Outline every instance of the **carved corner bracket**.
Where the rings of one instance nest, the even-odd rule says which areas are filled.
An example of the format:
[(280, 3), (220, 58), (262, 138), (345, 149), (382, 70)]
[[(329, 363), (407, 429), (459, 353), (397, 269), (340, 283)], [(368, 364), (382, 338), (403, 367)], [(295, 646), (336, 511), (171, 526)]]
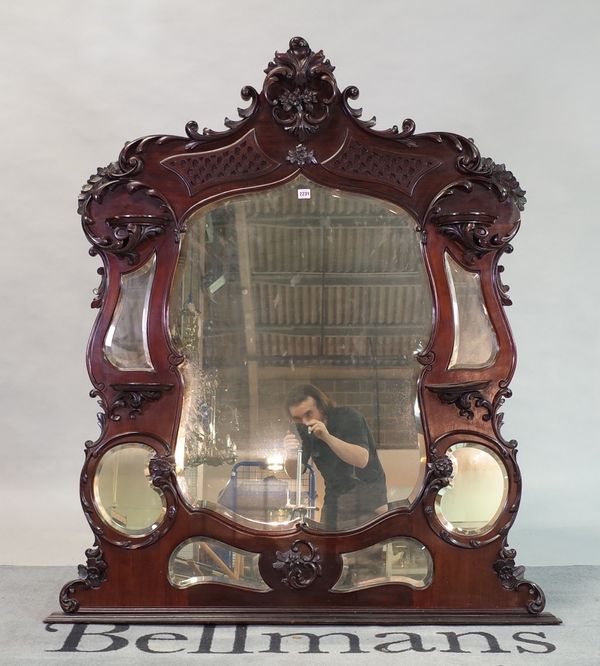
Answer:
[(111, 388), (117, 392), (108, 410), (109, 418), (114, 421), (118, 421), (122, 418), (116, 411), (122, 408), (129, 409), (129, 419), (135, 419), (142, 413), (144, 406), (148, 403), (158, 401), (162, 396), (173, 388), (173, 384), (111, 384)]
[(265, 98), (272, 108), (273, 120), (287, 132), (297, 136), (301, 143), (320, 130), (320, 126), (328, 117), (330, 112), (329, 108), (338, 95), (337, 85), (333, 74), (334, 68), (324, 56), (323, 51), (313, 52), (305, 39), (301, 37), (295, 37), (290, 40), (289, 49), (285, 52), (276, 52), (273, 61), (269, 63), (265, 71), (267, 75), (263, 87)]
[[(125, 258), (130, 265), (134, 265), (139, 259), (138, 247), (145, 241), (164, 233), (169, 224), (174, 223), (176, 241), (180, 232), (176, 224), (176, 216), (172, 208), (163, 196), (155, 189), (133, 179), (143, 168), (143, 160), (137, 155), (127, 156), (128, 145), (122, 152), (118, 162), (114, 162), (105, 167), (98, 168), (96, 173), (91, 176), (83, 187), (78, 200), (78, 212), (81, 216), (84, 232), (92, 246), (88, 252), (93, 256), (109, 253), (121, 258)], [(159, 208), (162, 212), (154, 214), (125, 214), (113, 216), (102, 219), (107, 233), (102, 234), (93, 231), (96, 221), (90, 211), (91, 202), (101, 203), (107, 192), (119, 185), (125, 185), (130, 194), (139, 190), (149, 197), (158, 201)]]
[(539, 614), (544, 610), (546, 602), (544, 593), (540, 587), (531, 581), (524, 579), (525, 567), (516, 565), (515, 561), (516, 555), (516, 550), (508, 548), (505, 544), (499, 553), (499, 557), (494, 563), (493, 567), (497, 574), (503, 587), (508, 590), (516, 591), (523, 586), (527, 587), (532, 598), (528, 601), (527, 606), (528, 612), (535, 615)]
[(481, 391), (487, 389), (491, 383), (490, 381), (482, 381), (478, 382), (468, 382), (457, 384), (429, 385), (425, 388), (437, 396), (441, 403), (448, 405), (454, 404), (458, 410), (460, 416), (472, 421), (474, 417), (474, 409), (479, 408), (483, 409), (487, 412), (482, 416), (483, 421), (488, 421), (492, 418), (493, 408), (492, 404), (487, 400)]
[(518, 231), (518, 225), (507, 235), (492, 234), (491, 231), (498, 217), (481, 212), (457, 212), (448, 214), (436, 213), (431, 218), (436, 227), (441, 233), (459, 243), (464, 248), (463, 259), (465, 264), (470, 265), (491, 252), (510, 253), (513, 249), (510, 243)]
[(87, 559), (86, 565), (79, 565), (78, 570), (79, 578), (65, 584), (61, 590), (59, 597), (60, 606), (65, 613), (75, 613), (79, 608), (80, 604), (78, 600), (73, 597), (78, 588), (85, 590), (99, 588), (103, 582), (107, 580), (107, 566), (97, 537), (93, 547), (84, 551)]
[(321, 560), (318, 548), (308, 541), (302, 540), (295, 540), (288, 551), (282, 552), (277, 550), (276, 555), (277, 561), (273, 563), (273, 569), (282, 570), (283, 575), (282, 582), (289, 587), (295, 590), (301, 590), (311, 585), (322, 573)]

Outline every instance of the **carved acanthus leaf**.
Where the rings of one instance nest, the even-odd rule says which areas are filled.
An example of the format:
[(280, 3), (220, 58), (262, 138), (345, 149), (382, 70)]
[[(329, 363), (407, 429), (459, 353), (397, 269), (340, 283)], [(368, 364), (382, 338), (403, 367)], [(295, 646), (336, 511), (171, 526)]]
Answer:
[(309, 542), (304, 540), (295, 540), (288, 551), (283, 552), (277, 551), (276, 555), (277, 561), (273, 564), (273, 568), (281, 570), (284, 575), (282, 582), (291, 588), (296, 590), (300, 590), (305, 588), (312, 584), (322, 573), (318, 548)]
[(129, 409), (129, 419), (136, 419), (142, 412), (145, 403), (154, 402), (158, 401), (165, 393), (173, 388), (173, 385), (153, 384), (115, 384), (110, 386), (117, 392), (110, 407), (109, 413), (111, 420), (118, 421), (122, 418), (117, 412), (118, 409), (123, 408)]
[(492, 413), (493, 411), (492, 422), (493, 428), (497, 438), (504, 446), (515, 450), (519, 443), (513, 439), (508, 441), (502, 436), (501, 431), (504, 414), (498, 411), (504, 403), (506, 399), (512, 397), (512, 392), (508, 387), (506, 382), (501, 382), (499, 391), (496, 394), (492, 403)]
[[(131, 266), (139, 260), (138, 246), (146, 240), (163, 233), (168, 224), (176, 221), (176, 216), (170, 205), (158, 191), (132, 179), (143, 167), (142, 159), (135, 155), (126, 157), (127, 145), (118, 162), (111, 163), (108, 167), (98, 169), (96, 173), (89, 178), (79, 197), (78, 211), (82, 218), (83, 229), (92, 246), (89, 251), (92, 256), (109, 253), (125, 258)], [(92, 202), (101, 203), (106, 193), (116, 186), (125, 186), (130, 194), (140, 190), (149, 197), (159, 201), (159, 207), (162, 212), (155, 214), (124, 214), (97, 220), (91, 215), (90, 206)], [(104, 224), (105, 234), (96, 230), (97, 224)], [(176, 227), (176, 241), (179, 236), (179, 231)]]
[(329, 116), (329, 108), (338, 95), (337, 86), (333, 73), (334, 68), (321, 51), (316, 53), (311, 50), (306, 40), (300, 37), (294, 37), (290, 42), (288, 51), (283, 53), (275, 52), (274, 61), (269, 63), (265, 71), (267, 75), (263, 88), (266, 100), (272, 107), (273, 119), (288, 132), (297, 136), (301, 141), (305, 141), (312, 134), (318, 131), (321, 125)]
[(510, 199), (517, 207), (521, 211), (523, 211), (527, 200), (525, 196), (526, 192), (521, 187), (518, 181), (512, 172), (506, 169), (505, 164), (497, 164), (490, 158), (481, 158), (473, 162), (459, 161), (458, 167), (464, 172), (484, 180), (489, 188), (495, 190), (500, 201), (504, 201)]
[(444, 404), (454, 404), (461, 416), (469, 420), (474, 418), (474, 408), (482, 408), (487, 412), (482, 416), (483, 420), (488, 421), (492, 418), (492, 405), (481, 392), (489, 387), (490, 381), (482, 381), (480, 382), (467, 382), (460, 384), (428, 385), (427, 389), (438, 396), (439, 400)]
[(202, 144), (215, 139), (219, 139), (230, 134), (234, 131), (241, 128), (255, 113), (258, 107), (259, 95), (257, 91), (251, 86), (244, 86), (241, 91), (241, 96), (244, 101), (250, 101), (250, 105), (245, 108), (239, 108), (237, 109), (240, 120), (232, 120), (226, 117), (223, 123), (229, 130), (221, 131), (215, 131), (205, 127), (200, 133), (199, 130), (198, 122), (192, 120), (187, 123), (185, 127), (186, 134), (192, 141), (185, 145), (186, 150), (193, 150)]
[(87, 559), (85, 565), (79, 565), (78, 569), (79, 579), (74, 580), (67, 583), (62, 588), (59, 596), (59, 600), (62, 610), (66, 613), (75, 613), (79, 608), (80, 604), (78, 600), (73, 597), (78, 588), (84, 590), (99, 588), (103, 582), (107, 580), (107, 565), (104, 559), (104, 556), (97, 538), (96, 539), (93, 547), (84, 551)]
[(431, 218), (440, 232), (459, 243), (464, 249), (463, 262), (469, 265), (491, 252), (510, 253), (513, 249), (510, 242), (518, 230), (518, 225), (514, 226), (510, 234), (503, 236), (490, 233), (497, 219), (495, 216), (480, 212), (458, 212), (449, 214), (435, 213)]
[(500, 551), (498, 559), (495, 561), (493, 566), (500, 580), (503, 587), (508, 590), (517, 590), (523, 586), (528, 587), (531, 598), (527, 604), (527, 608), (530, 613), (536, 615), (542, 612), (545, 607), (545, 595), (539, 586), (528, 580), (524, 579), (525, 567), (516, 565), (515, 561), (516, 555), (516, 550), (510, 549), (505, 544)]
[(346, 111), (363, 129), (376, 136), (400, 140), (410, 147), (415, 147), (417, 144), (409, 139), (415, 132), (416, 126), (413, 120), (409, 118), (405, 119), (402, 124), (402, 131), (400, 131), (397, 125), (393, 125), (390, 129), (378, 130), (373, 129), (376, 123), (376, 117), (374, 116), (367, 120), (361, 119), (363, 108), (353, 108), (348, 101), (355, 100), (359, 97), (359, 89), (355, 86), (348, 86), (342, 93), (342, 103)]

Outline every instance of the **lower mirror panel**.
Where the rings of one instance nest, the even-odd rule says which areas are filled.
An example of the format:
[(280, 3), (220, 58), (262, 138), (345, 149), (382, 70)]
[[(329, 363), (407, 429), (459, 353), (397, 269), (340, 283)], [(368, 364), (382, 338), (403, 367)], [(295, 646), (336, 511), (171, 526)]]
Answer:
[(452, 482), (440, 491), (436, 499), (435, 508), (436, 515), (446, 530), (453, 533), (472, 536), (485, 534), (494, 524), (505, 506), (509, 487), (508, 471), (504, 463), (496, 453), (488, 447), (474, 442), (462, 442), (449, 447), (447, 453), (453, 460), (454, 472)]
[(121, 534), (138, 537), (148, 535), (159, 526), (165, 515), (167, 508), (163, 492), (152, 484), (149, 469), (150, 460), (156, 455), (156, 450), (140, 442), (128, 442), (113, 447), (102, 455), (93, 478), (93, 498), (101, 519), (109, 526)]
[(330, 590), (334, 592), (349, 592), (390, 583), (407, 585), (415, 589), (424, 589), (430, 585), (433, 577), (433, 560), (427, 548), (417, 540), (406, 537), (402, 537), (385, 541), (355, 552), (342, 554), (343, 566), (342, 574), (336, 584)]
[(168, 581), (175, 587), (183, 589), (195, 585), (207, 583), (218, 583), (265, 592), (271, 589), (264, 582), (259, 572), (258, 565), (259, 555), (254, 553), (234, 548), (214, 539), (194, 537), (183, 542), (174, 550), (169, 559), (168, 574)]

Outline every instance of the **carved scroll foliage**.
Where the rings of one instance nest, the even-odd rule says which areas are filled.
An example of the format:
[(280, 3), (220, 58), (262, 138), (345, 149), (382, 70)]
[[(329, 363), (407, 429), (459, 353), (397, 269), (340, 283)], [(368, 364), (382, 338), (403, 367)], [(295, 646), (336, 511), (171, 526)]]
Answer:
[(503, 236), (491, 233), (497, 217), (481, 212), (458, 212), (449, 214), (436, 214), (431, 217), (440, 232), (458, 242), (464, 248), (463, 259), (464, 264), (470, 265), (490, 252), (503, 252), (510, 253), (513, 249), (510, 242), (519, 229), (516, 224), (510, 234)]
[(256, 140), (255, 133), (251, 131), (234, 144), (222, 149), (202, 152), (181, 154), (172, 156), (161, 162), (162, 166), (172, 171), (182, 180), (191, 196), (196, 194), (208, 186), (221, 182), (265, 174), (275, 169), (278, 165), (261, 150)]
[(267, 75), (263, 88), (266, 99), (271, 106), (274, 120), (288, 132), (297, 136), (300, 141), (304, 141), (312, 134), (318, 131), (321, 125), (329, 116), (329, 108), (337, 96), (337, 87), (333, 72), (335, 68), (325, 59), (322, 50), (316, 53), (311, 50), (305, 39), (295, 36), (290, 42), (288, 51), (284, 53), (275, 52), (274, 61), (269, 63), (265, 71)]
[(78, 198), (78, 213), (85, 217), (91, 200), (100, 202), (105, 193), (110, 186), (125, 180), (130, 179), (141, 171), (143, 163), (139, 157), (133, 156), (126, 161), (121, 157), (119, 161), (110, 163), (107, 167), (99, 167), (96, 173), (91, 175), (86, 183), (82, 188), (81, 192)]
[(497, 164), (490, 158), (481, 158), (473, 163), (463, 162), (459, 162), (459, 166), (465, 173), (485, 179), (489, 188), (495, 190), (500, 201), (504, 201), (510, 199), (517, 207), (521, 211), (523, 211), (527, 200), (525, 196), (526, 192), (521, 187), (518, 181), (511, 171), (507, 170), (504, 164)]
[[(82, 217), (83, 229), (92, 246), (89, 251), (92, 256), (109, 253), (125, 258), (130, 265), (134, 265), (139, 259), (138, 246), (148, 239), (164, 233), (166, 226), (177, 219), (171, 207), (158, 191), (131, 179), (143, 169), (143, 161), (136, 156), (125, 157), (126, 146), (118, 162), (111, 163), (108, 167), (98, 169), (96, 174), (92, 175), (84, 186), (79, 197), (78, 211)], [(96, 221), (89, 211), (92, 202), (101, 203), (107, 192), (120, 185), (125, 186), (130, 194), (142, 190), (148, 197), (158, 200), (161, 213), (151, 214), (127, 214), (114, 216)], [(105, 222), (103, 234), (95, 230), (96, 222)]]
[(99, 267), (97, 270), (97, 274), (101, 277), (100, 285), (93, 291), (94, 295), (94, 299), (92, 300), (91, 307), (93, 309), (98, 309), (102, 307), (104, 300), (106, 292), (107, 284), (107, 274), (106, 267)]
[(86, 565), (79, 565), (78, 569), (79, 579), (74, 580), (67, 583), (62, 588), (59, 596), (59, 600), (62, 610), (66, 613), (75, 613), (79, 608), (80, 604), (78, 600), (73, 597), (78, 588), (84, 590), (99, 588), (103, 582), (107, 579), (107, 566), (97, 538), (96, 539), (93, 547), (85, 551), (86, 559), (87, 557)]
[(373, 135), (398, 140), (410, 147), (416, 147), (416, 142), (409, 139), (415, 132), (416, 126), (412, 119), (405, 119), (402, 124), (402, 131), (400, 131), (397, 125), (385, 130), (377, 130), (373, 129), (376, 123), (376, 117), (374, 116), (367, 120), (361, 120), (363, 108), (355, 108), (350, 105), (349, 100), (356, 100), (359, 96), (359, 89), (355, 86), (350, 86), (345, 88), (342, 94), (342, 104), (348, 114), (366, 131)]
[(495, 434), (499, 441), (507, 448), (514, 449), (518, 446), (518, 442), (515, 440), (507, 440), (502, 436), (501, 431), (504, 414), (498, 411), (504, 403), (506, 399), (512, 397), (512, 392), (508, 387), (508, 382), (500, 382), (500, 389), (496, 394), (493, 400), (492, 407), (492, 423)]
[(111, 420), (118, 421), (122, 418), (116, 411), (121, 408), (129, 409), (129, 419), (136, 419), (142, 412), (143, 408), (146, 403), (158, 401), (165, 393), (173, 388), (173, 385), (151, 384), (132, 384), (128, 385), (110, 385), (117, 393), (110, 407), (109, 412)]
[(229, 129), (221, 132), (205, 128), (200, 133), (198, 130), (198, 123), (194, 121), (190, 121), (186, 124), (185, 129), (187, 135), (192, 141), (185, 145), (186, 150), (193, 150), (202, 144), (208, 141), (221, 138), (230, 134), (234, 131), (240, 129), (254, 115), (257, 110), (259, 97), (258, 93), (252, 86), (244, 86), (241, 91), (241, 97), (246, 101), (251, 101), (250, 105), (246, 108), (238, 108), (238, 114), (241, 120), (232, 120), (226, 117), (223, 124)]
[(487, 413), (482, 416), (484, 421), (489, 421), (492, 417), (492, 405), (481, 392), (483, 390), (489, 387), (490, 381), (483, 381), (481, 382), (468, 382), (460, 384), (434, 385), (427, 386), (427, 389), (438, 396), (440, 402), (447, 405), (454, 404), (458, 410), (460, 416), (470, 420), (474, 418), (474, 408), (483, 408)]
[(493, 565), (503, 587), (508, 590), (517, 590), (523, 586), (527, 587), (532, 598), (527, 604), (528, 611), (532, 614), (539, 614), (544, 610), (546, 601), (544, 593), (539, 586), (528, 580), (524, 579), (525, 567), (521, 566), (516, 566), (515, 560), (516, 556), (516, 550), (508, 548), (506, 545), (500, 550), (499, 557)]
[(282, 582), (291, 588), (296, 590), (300, 590), (305, 588), (312, 584), (322, 573), (318, 549), (309, 542), (304, 540), (297, 540), (293, 542), (290, 550), (285, 552), (277, 551), (276, 555), (277, 560), (273, 565), (274, 569), (282, 570), (283, 575)]

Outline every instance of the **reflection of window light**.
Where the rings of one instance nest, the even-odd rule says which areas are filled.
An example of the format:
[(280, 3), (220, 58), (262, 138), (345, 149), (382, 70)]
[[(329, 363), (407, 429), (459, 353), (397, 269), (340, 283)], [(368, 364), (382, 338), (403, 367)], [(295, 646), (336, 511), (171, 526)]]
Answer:
[(284, 460), (283, 455), (279, 454), (273, 454), (266, 457), (267, 469), (271, 471), (279, 471), (283, 469), (283, 464)]

